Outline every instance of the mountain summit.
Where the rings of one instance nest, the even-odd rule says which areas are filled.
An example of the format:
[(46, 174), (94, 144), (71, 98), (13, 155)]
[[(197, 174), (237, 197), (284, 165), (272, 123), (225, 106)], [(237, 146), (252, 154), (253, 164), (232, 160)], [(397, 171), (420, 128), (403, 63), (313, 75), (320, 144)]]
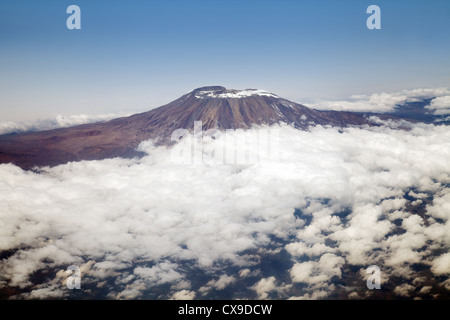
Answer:
[(147, 112), (103, 122), (38, 132), (19, 133), (0, 136), (0, 163), (12, 163), (25, 169), (30, 169), (36, 166), (53, 166), (71, 161), (90, 160), (118, 157), (130, 157), (139, 155), (136, 149), (140, 142), (154, 138), (157, 144), (169, 144), (171, 135), (177, 129), (193, 130), (195, 121), (202, 121), (203, 130), (215, 128), (220, 130), (241, 128), (246, 129), (256, 125), (270, 125), (278, 123), (286, 123), (300, 129), (306, 129), (311, 125), (328, 125), (337, 126), (360, 125), (368, 123), (367, 117), (360, 113), (315, 110), (279, 97), (272, 93), (256, 89), (234, 90), (219, 86), (209, 86), (196, 89), (188, 93), (168, 104)]
[[(163, 129), (167, 129), (171, 132), (178, 128), (192, 129), (194, 121), (202, 121), (204, 130), (213, 128), (224, 129), (250, 128), (255, 125), (271, 125), (277, 123), (287, 123), (299, 128), (305, 129), (310, 125), (330, 125), (337, 126), (360, 125), (368, 122), (363, 115), (349, 112), (321, 111), (315, 110), (279, 97), (272, 93), (262, 90), (254, 89), (236, 90), (218, 86), (209, 86), (196, 89), (184, 95), (178, 99), (162, 107), (149, 111), (146, 115), (151, 123), (163, 124)], [(163, 133), (160, 137), (166, 137)]]

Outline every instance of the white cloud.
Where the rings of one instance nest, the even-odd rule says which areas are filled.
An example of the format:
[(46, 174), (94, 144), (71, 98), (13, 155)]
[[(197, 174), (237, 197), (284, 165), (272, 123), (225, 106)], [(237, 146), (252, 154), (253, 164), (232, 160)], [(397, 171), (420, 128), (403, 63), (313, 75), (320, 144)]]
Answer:
[(236, 282), (236, 278), (234, 276), (222, 275), (217, 279), (213, 279), (209, 281), (206, 285), (206, 286), (200, 288), (199, 291), (200, 292), (204, 294), (208, 292), (212, 289), (218, 290), (222, 290), (224, 289), (231, 284), (235, 282)]
[(152, 284), (156, 285), (165, 283), (178, 281), (182, 279), (182, 275), (176, 271), (177, 265), (169, 262), (162, 262), (157, 265), (150, 268), (144, 267), (138, 267), (134, 269), (134, 275), (143, 280)]
[(447, 253), (440, 256), (433, 260), (431, 269), (434, 274), (439, 275), (445, 275), (450, 274), (450, 253)]
[(256, 283), (252, 288), (257, 293), (258, 297), (258, 299), (264, 300), (268, 298), (269, 297), (269, 293), (277, 289), (276, 282), (276, 278), (272, 276), (268, 278), (263, 278)]
[(192, 300), (195, 298), (196, 294), (195, 292), (187, 290), (182, 290), (177, 292), (172, 295), (172, 300)]
[(424, 286), (424, 288), (423, 286), (419, 292), (422, 294), (427, 294), (431, 291), (432, 287), (433, 286)]
[(239, 273), (239, 277), (244, 278), (248, 276), (251, 272), (251, 270), (247, 268), (240, 270)]
[(62, 115), (58, 114), (53, 118), (44, 119), (32, 121), (16, 122), (11, 122), (11, 121), (0, 123), (0, 135), (4, 134), (20, 132), (48, 130), (53, 129), (73, 126), (97, 122), (105, 121), (124, 116), (130, 115), (130, 113), (125, 114), (107, 114), (89, 115), (85, 114), (73, 115)]
[(446, 96), (437, 97), (431, 101), (431, 102), (427, 107), (428, 109), (433, 110), (435, 115), (443, 115), (450, 114), (450, 95), (446, 95)]
[[(346, 100), (330, 101), (332, 100), (319, 100), (312, 104), (311, 106), (317, 109), (325, 110), (348, 111), (373, 112), (377, 112), (381, 113), (394, 111), (395, 106), (407, 102), (413, 102), (420, 98), (430, 98), (439, 97), (433, 100), (438, 99), (435, 107), (431, 107), (431, 109), (449, 109), (447, 98), (442, 97), (449, 94), (450, 94), (450, 90), (446, 88), (438, 88), (434, 89), (425, 89), (403, 90), (398, 92), (384, 93), (386, 92), (367, 95), (354, 95)], [(445, 100), (440, 100), (441, 98)]]
[(351, 292), (348, 296), (349, 300), (350, 299), (356, 300), (361, 298), (360, 297), (358, 293), (356, 292)]
[(339, 278), (341, 277), (341, 267), (344, 265), (345, 261), (343, 258), (330, 253), (327, 253), (322, 255), (318, 261), (312, 261), (297, 263), (293, 266), (290, 272), (291, 277), (294, 282), (299, 282), (316, 285), (319, 284), (324, 284), (329, 285), (331, 278), (335, 276)]
[(301, 296), (294, 296), (289, 298), (289, 300), (315, 300), (322, 299), (326, 298), (329, 294), (329, 292), (320, 289), (315, 291), (311, 294), (312, 293), (307, 293)]
[(411, 296), (412, 292), (415, 288), (415, 287), (409, 284), (406, 283), (399, 286), (395, 287), (393, 292), (398, 295), (400, 296), (409, 297)]
[(437, 218), (445, 220), (450, 220), (450, 190), (448, 189), (444, 189), (437, 192), (432, 204), (428, 205), (427, 206), (427, 211), (432, 217)]
[(52, 285), (41, 288), (37, 288), (32, 290), (31, 292), (24, 294), (23, 298), (28, 299), (36, 299), (40, 300), (47, 299), (57, 299), (64, 295), (65, 294), (64, 289), (63, 287), (56, 285)]
[(287, 245), (286, 244), (286, 249), (291, 255), (296, 256), (306, 255), (311, 257), (312, 256), (319, 256), (323, 254), (324, 253), (331, 252), (335, 252), (337, 249), (329, 247), (322, 243), (308, 244), (306, 244), (302, 242), (294, 242)]

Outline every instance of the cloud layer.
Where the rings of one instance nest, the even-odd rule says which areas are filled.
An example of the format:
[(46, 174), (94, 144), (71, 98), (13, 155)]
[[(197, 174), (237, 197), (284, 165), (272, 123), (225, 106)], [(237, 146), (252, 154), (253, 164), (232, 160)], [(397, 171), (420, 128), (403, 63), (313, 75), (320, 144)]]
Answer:
[[(42, 168), (40, 172), (26, 172), (12, 165), (0, 165), (0, 293), (9, 292), (9, 298), (102, 297), (122, 299), (152, 298), (185, 299), (214, 297), (249, 298), (321, 299), (329, 297), (366, 298), (377, 293), (366, 288), (366, 267), (377, 264), (382, 271), (383, 293), (388, 297), (429, 297), (450, 289), (450, 271), (448, 251), (450, 243), (450, 131), (448, 127), (418, 124), (410, 130), (398, 130), (386, 127), (341, 129), (317, 127), (302, 132), (285, 125), (279, 126), (280, 153), (277, 157), (261, 156), (256, 164), (240, 165), (201, 163), (189, 164), (173, 162), (173, 150), (146, 142), (140, 146), (148, 155), (141, 159), (113, 159), (72, 163), (52, 168)], [(81, 267), (82, 289), (76, 292), (66, 288), (67, 267), (74, 264)], [(209, 151), (214, 141), (204, 140), (204, 150)], [(186, 148), (182, 141), (174, 147), (177, 152)], [(247, 133), (237, 131), (231, 134), (238, 138)], [(272, 268), (270, 261), (278, 261)]]
[(12, 133), (24, 132), (29, 131), (37, 131), (54, 129), (58, 128), (67, 127), (97, 122), (110, 120), (118, 117), (130, 115), (128, 114), (110, 114), (92, 115), (80, 114), (78, 115), (57, 115), (53, 118), (38, 120), (34, 121), (16, 122), (11, 122), (11, 121), (0, 123), (0, 135)]

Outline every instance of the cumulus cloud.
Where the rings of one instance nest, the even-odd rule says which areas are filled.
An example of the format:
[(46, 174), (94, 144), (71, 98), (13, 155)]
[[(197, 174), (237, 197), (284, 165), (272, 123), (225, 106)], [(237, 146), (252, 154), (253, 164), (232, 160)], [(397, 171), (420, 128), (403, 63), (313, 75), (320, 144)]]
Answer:
[(421, 288), (420, 291), (421, 294), (427, 294), (431, 291), (432, 287), (433, 286), (425, 286)]
[(222, 290), (232, 283), (236, 282), (236, 278), (234, 276), (222, 275), (217, 279), (214, 279), (210, 280), (207, 284), (199, 289), (199, 290), (202, 294), (206, 294), (207, 293), (211, 290), (213, 289), (218, 290)]
[(440, 256), (434, 260), (433, 261), (431, 269), (434, 274), (438, 275), (443, 275), (450, 274), (450, 253), (447, 253)]
[(394, 293), (400, 296), (407, 297), (409, 297), (412, 293), (412, 292), (415, 288), (415, 287), (409, 284), (406, 283), (396, 287), (395, 286)]
[(309, 261), (295, 264), (290, 271), (291, 277), (294, 282), (300, 282), (310, 284), (328, 284), (331, 282), (331, 278), (335, 276), (337, 277), (341, 277), (341, 268), (345, 261), (343, 258), (330, 253), (327, 253), (322, 255), (318, 261)]
[(381, 113), (394, 111), (395, 107), (400, 104), (417, 101), (418, 99), (433, 98), (437, 97), (434, 105), (433, 103), (428, 107), (431, 109), (441, 109), (440, 113), (436, 112), (436, 114), (448, 114), (445, 110), (450, 109), (448, 99), (450, 92), (449, 88), (420, 88), (422, 89), (404, 90), (398, 92), (382, 93), (377, 93), (369, 95), (354, 95), (349, 98), (350, 99), (333, 101), (334, 100), (319, 100), (313, 103), (312, 106), (317, 109), (327, 110), (346, 111), (375, 112)]
[(275, 290), (277, 288), (276, 283), (276, 277), (272, 276), (268, 278), (263, 278), (256, 283), (251, 289), (255, 290), (257, 294), (259, 299), (263, 300), (268, 298), (270, 292)]
[[(346, 282), (365, 288), (365, 281), (359, 271), (349, 272), (349, 267), (359, 269), (375, 264), (383, 271), (383, 284), (400, 279), (407, 281), (408, 286), (393, 282), (392, 293), (404, 297), (424, 284), (412, 282), (418, 272), (413, 268), (419, 263), (440, 278), (426, 280), (433, 286), (423, 290), (435, 295), (434, 288), (448, 288), (448, 255), (444, 254), (450, 246), (450, 190), (450, 130), (445, 126), (418, 124), (405, 131), (382, 126), (344, 129), (315, 127), (303, 132), (286, 125), (279, 126), (280, 154), (273, 158), (265, 154), (255, 163), (236, 165), (204, 163), (174, 163), (172, 149), (154, 146), (150, 141), (140, 146), (148, 154), (140, 159), (115, 159), (76, 162), (28, 173), (10, 164), (0, 165), (0, 290), (9, 290), (14, 298), (41, 298), (70, 297), (75, 293), (65, 287), (65, 270), (70, 265), (82, 266), (82, 296), (97, 295), (120, 299), (154, 298), (175, 299), (204, 297), (211, 293), (239, 287), (239, 297), (271, 298), (273, 292), (284, 298), (301, 299), (323, 299), (341, 290), (333, 281)], [(284, 256), (276, 269), (270, 269), (265, 258)], [(363, 293), (344, 291), (345, 297), (365, 297)], [(204, 141), (206, 153), (210, 152), (212, 141)], [(237, 137), (247, 133), (237, 131), (232, 134)], [(173, 147), (183, 149), (183, 141)], [(256, 147), (248, 152), (260, 152)]]
[(285, 298), (290, 296), (286, 295), (292, 288), (292, 284), (281, 283), (273, 276), (271, 276), (266, 278), (262, 278), (256, 283), (249, 288), (256, 292), (258, 299), (264, 300), (276, 297), (283, 297)]
[(430, 104), (425, 108), (427, 108), (433, 111), (435, 115), (445, 115), (450, 114), (450, 95), (446, 95), (446, 96), (437, 97), (432, 100)]
[(172, 300), (192, 300), (195, 298), (196, 294), (195, 292), (186, 290), (180, 290), (182, 291), (175, 292), (172, 297)]

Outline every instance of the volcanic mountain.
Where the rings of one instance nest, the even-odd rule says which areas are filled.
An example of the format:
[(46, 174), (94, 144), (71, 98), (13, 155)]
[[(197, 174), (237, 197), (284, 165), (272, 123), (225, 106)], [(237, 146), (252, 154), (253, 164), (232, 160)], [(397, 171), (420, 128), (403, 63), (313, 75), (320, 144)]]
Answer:
[(323, 125), (342, 126), (369, 124), (369, 120), (361, 113), (315, 110), (279, 97), (274, 94), (256, 89), (232, 90), (219, 86), (197, 88), (168, 104), (147, 112), (103, 122), (44, 131), (11, 134), (0, 136), (0, 163), (12, 163), (24, 169), (30, 169), (36, 166), (53, 166), (71, 161), (92, 160), (116, 157), (131, 157), (141, 155), (136, 149), (140, 142), (153, 138), (157, 144), (170, 144), (172, 131), (179, 129), (193, 130), (194, 121), (202, 121), (203, 130), (214, 128), (221, 130), (241, 128), (245, 129), (257, 125), (271, 125), (277, 123), (286, 123), (300, 129), (306, 129), (311, 125)]

